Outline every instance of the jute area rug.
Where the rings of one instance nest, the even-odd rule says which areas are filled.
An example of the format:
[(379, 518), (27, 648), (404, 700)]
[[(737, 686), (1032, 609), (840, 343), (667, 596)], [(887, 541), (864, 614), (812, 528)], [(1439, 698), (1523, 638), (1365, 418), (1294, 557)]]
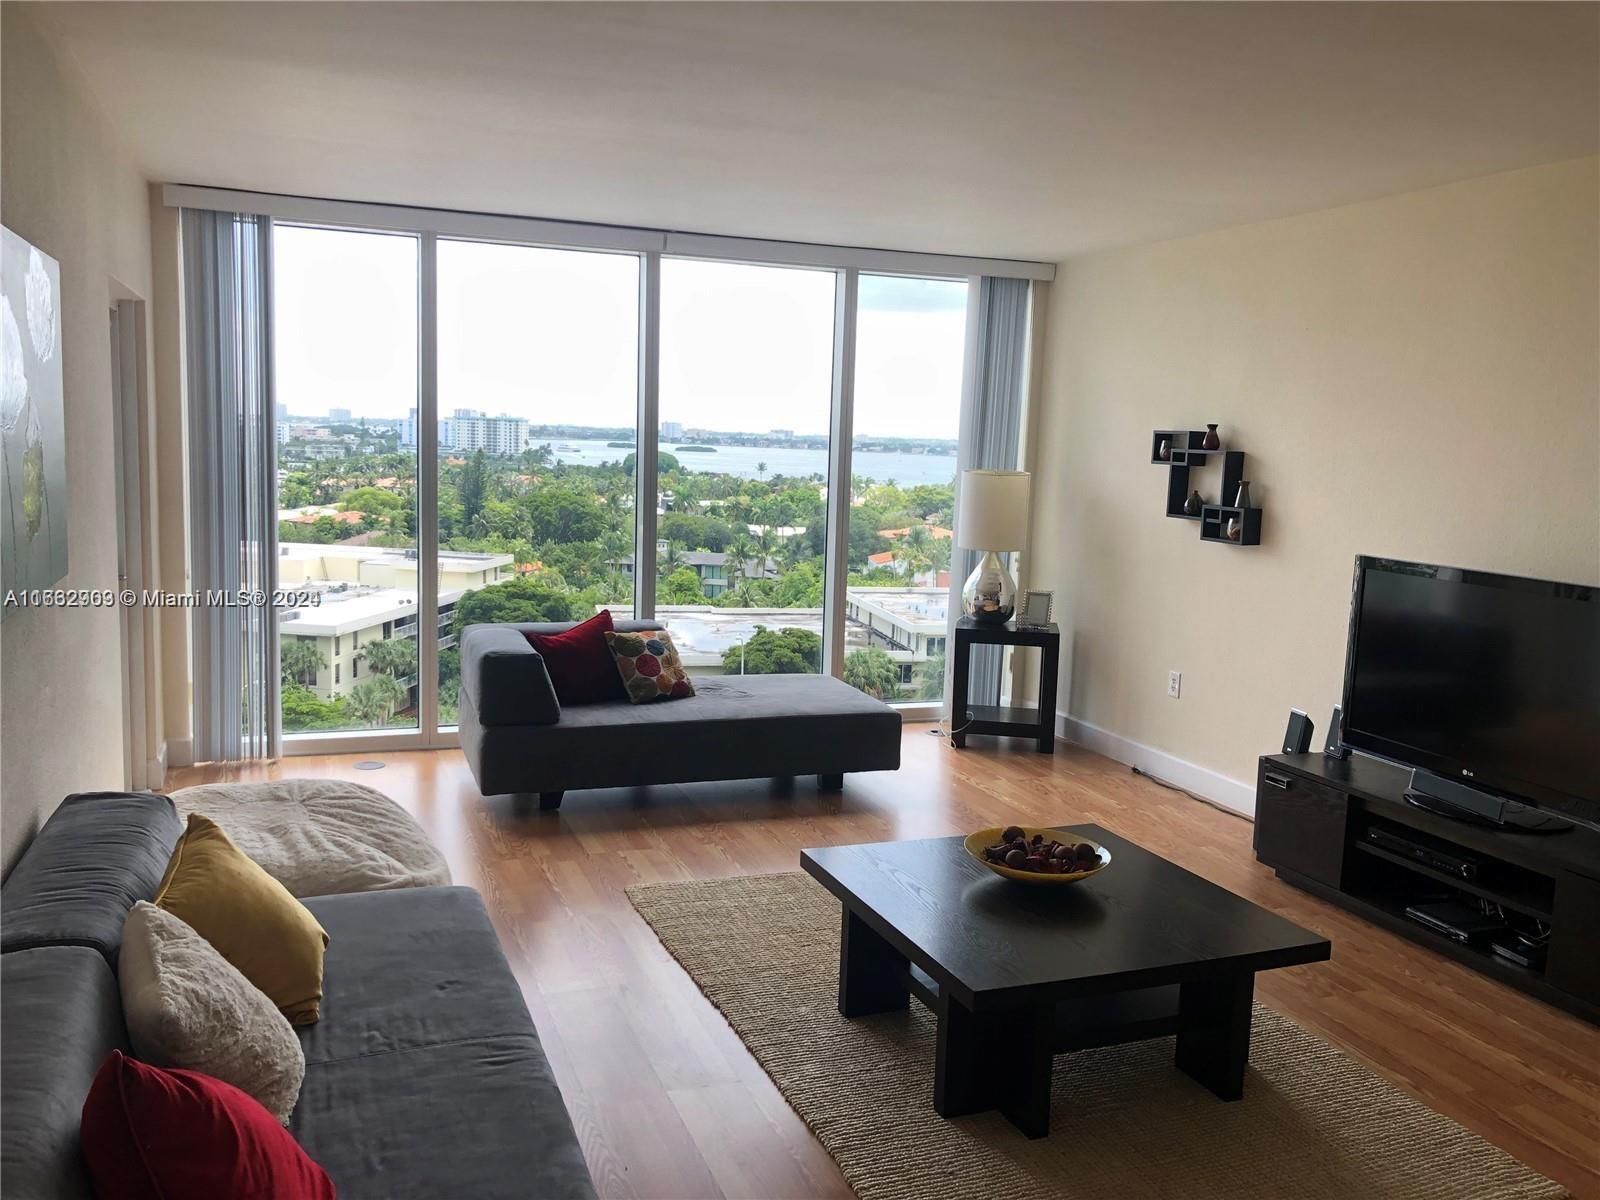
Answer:
[(924, 1200), (953, 1197), (1035, 1200), (1064, 1197), (1380, 1200), (1516, 1200), (1567, 1196), (1566, 1191), (1452, 1121), (1416, 1102), (1353, 1060), (1275, 1012), (1257, 1004), (1244, 1100), (1223, 1102), (1174, 1068), (1171, 1037), (1057, 1057), (1049, 1138), (1030, 1142), (996, 1112), (946, 1122), (931, 1109), (934, 1019), (914, 998), (909, 1011), (847, 1021), (836, 1010), (839, 904), (809, 877), (798, 873), (704, 882), (648, 885), (628, 889), (629, 900), (710, 1000), (717, 1006), (832, 1157), (862, 1200)]

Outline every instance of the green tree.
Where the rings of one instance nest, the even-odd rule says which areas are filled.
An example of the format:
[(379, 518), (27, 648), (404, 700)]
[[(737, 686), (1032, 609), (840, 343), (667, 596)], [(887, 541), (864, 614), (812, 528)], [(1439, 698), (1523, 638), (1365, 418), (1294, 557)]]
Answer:
[(462, 509), (463, 521), (469, 526), (482, 510), (489, 497), (489, 485), (487, 457), (483, 449), (476, 450), (461, 470), (457, 486), (457, 493)]
[(417, 669), (418, 645), (413, 638), (394, 638), (367, 642), (361, 648), (357, 656), (367, 662), (371, 670), (398, 679), (414, 674)]
[(468, 625), (488, 623), (554, 621), (569, 621), (575, 618), (574, 600), (559, 586), (532, 575), (491, 585), (467, 592), (457, 603), (454, 614), (454, 627), (457, 634)]
[(370, 486), (362, 486), (343, 493), (336, 502), (341, 510), (352, 511), (381, 516), (391, 515), (408, 506), (407, 498), (399, 493)]
[(531, 540), (537, 543), (550, 542), (565, 543), (598, 541), (608, 530), (610, 523), (602, 506), (594, 494), (566, 481), (545, 484), (520, 499), (530, 521)]
[(658, 591), (658, 602), (665, 604), (704, 604), (706, 599), (701, 580), (693, 568), (684, 565), (671, 572), (661, 581)]
[[(679, 459), (673, 454), (663, 451), (658, 451), (658, 476), (663, 477), (670, 473), (680, 472), (681, 466)], [(623, 459), (622, 468), (626, 474), (632, 476), (635, 470), (637, 457), (635, 453), (630, 453)]]
[(388, 724), (395, 711), (410, 697), (407, 689), (391, 676), (384, 674), (373, 674), (353, 686), (345, 699), (345, 706), (351, 717), (362, 725), (371, 726)]
[(820, 673), (822, 641), (820, 636), (812, 631), (793, 627), (774, 630), (758, 625), (754, 633), (744, 644), (731, 647), (723, 653), (724, 672), (728, 674)]
[(283, 728), (290, 732), (324, 729), (336, 729), (348, 726), (350, 722), (343, 700), (324, 701), (308, 688), (297, 684), (291, 684), (281, 689), (280, 708)]
[(732, 537), (727, 547), (725, 565), (730, 590), (737, 589), (740, 580), (745, 577), (754, 547), (748, 531), (741, 526), (734, 529)]
[(889, 700), (898, 697), (900, 672), (897, 665), (882, 648), (870, 647), (855, 651), (845, 657), (843, 680), (851, 686), (879, 700)]
[(313, 640), (289, 636), (282, 640), (280, 646), (280, 670), (284, 684), (314, 685), (319, 671), (328, 667), (328, 661)]
[(669, 540), (658, 554), (657, 563), (657, 572), (659, 577), (669, 576), (677, 572), (683, 565), (682, 551), (676, 542)]
[(919, 668), (917, 675), (917, 698), (921, 700), (939, 700), (943, 698), (944, 692), (946, 668), (946, 651), (940, 650)]

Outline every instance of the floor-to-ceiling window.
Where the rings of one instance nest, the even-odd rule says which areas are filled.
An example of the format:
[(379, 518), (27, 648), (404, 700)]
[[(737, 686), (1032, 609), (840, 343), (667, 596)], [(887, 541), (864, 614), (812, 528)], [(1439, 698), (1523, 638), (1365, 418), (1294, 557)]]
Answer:
[(305, 595), (308, 602), (279, 611), (282, 728), (286, 734), (416, 727), (418, 723), (417, 456), (405, 430), (418, 402), (419, 242), (415, 236), (278, 224), (273, 235), (273, 335), (277, 414), (278, 588)]
[(655, 562), (640, 565), (656, 572), (656, 606), (691, 674), (819, 673), (824, 669), (826, 521), (837, 271), (670, 258), (662, 264), (658, 508)]
[(852, 498), (844, 680), (890, 703), (936, 702), (944, 697), (948, 602), (965, 334), (967, 281), (864, 274), (859, 277), (852, 452)]
[(464, 625), (491, 621), (582, 620), (602, 607), (625, 608), (632, 604), (640, 261), (637, 255), (541, 248), (440, 238), (437, 244), (438, 366), (439, 721), (448, 727), (456, 722), (459, 673), (457, 638)]
[[(830, 671), (891, 704), (942, 699), (953, 505), (967, 322), (967, 280), (714, 258), (725, 246), (662, 248), (643, 230), (579, 249), (559, 235), (541, 246), (480, 232), (464, 236), (280, 222), (274, 224), (272, 268), (279, 550), (275, 583), (308, 599), (279, 613), (283, 730), (302, 751), (319, 734), (412, 733), (425, 744), (449, 743), (457, 718), (460, 630), (475, 622), (582, 619), (601, 608), (662, 619), (694, 675)], [(658, 440), (654, 462), (639, 459), (641, 415)], [(850, 427), (850, 442), (830, 445), (839, 427)]]

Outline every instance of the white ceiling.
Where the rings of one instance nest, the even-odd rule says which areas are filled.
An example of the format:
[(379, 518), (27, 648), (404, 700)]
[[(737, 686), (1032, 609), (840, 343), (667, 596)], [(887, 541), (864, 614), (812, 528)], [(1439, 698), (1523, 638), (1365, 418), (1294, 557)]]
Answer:
[(80, 69), (133, 154), (154, 180), (787, 239), (1044, 260), (1337, 205), (1600, 150), (1600, 6), (1591, 3), (845, 4), (92, 4), (29, 6)]

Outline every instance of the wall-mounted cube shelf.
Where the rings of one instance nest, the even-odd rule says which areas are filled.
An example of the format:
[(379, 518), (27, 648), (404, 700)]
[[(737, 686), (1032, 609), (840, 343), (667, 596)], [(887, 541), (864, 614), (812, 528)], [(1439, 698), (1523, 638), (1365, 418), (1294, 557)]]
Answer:
[[(1234, 499), (1244, 475), (1245, 452), (1223, 448), (1204, 449), (1205, 430), (1156, 430), (1152, 432), (1150, 463), (1169, 468), (1165, 515), (1171, 518), (1199, 521), (1201, 525), (1201, 540), (1223, 542), (1234, 546), (1258, 545), (1260, 540), (1261, 509), (1242, 509), (1220, 504), (1203, 504), (1201, 514), (1193, 515), (1183, 511), (1191, 489), (1191, 467), (1205, 466), (1214, 455), (1222, 457), (1221, 499)], [(1226, 533), (1228, 518), (1236, 516), (1239, 521), (1239, 538), (1229, 538)], [(1169, 457), (1161, 458), (1161, 443), (1167, 441)]]
[[(1262, 510), (1254, 508), (1247, 509), (1230, 506), (1203, 505), (1201, 516), (1201, 541), (1220, 542), (1234, 546), (1251, 546), (1259, 544)], [(1229, 537), (1228, 532), (1229, 521), (1235, 522), (1239, 537)]]

